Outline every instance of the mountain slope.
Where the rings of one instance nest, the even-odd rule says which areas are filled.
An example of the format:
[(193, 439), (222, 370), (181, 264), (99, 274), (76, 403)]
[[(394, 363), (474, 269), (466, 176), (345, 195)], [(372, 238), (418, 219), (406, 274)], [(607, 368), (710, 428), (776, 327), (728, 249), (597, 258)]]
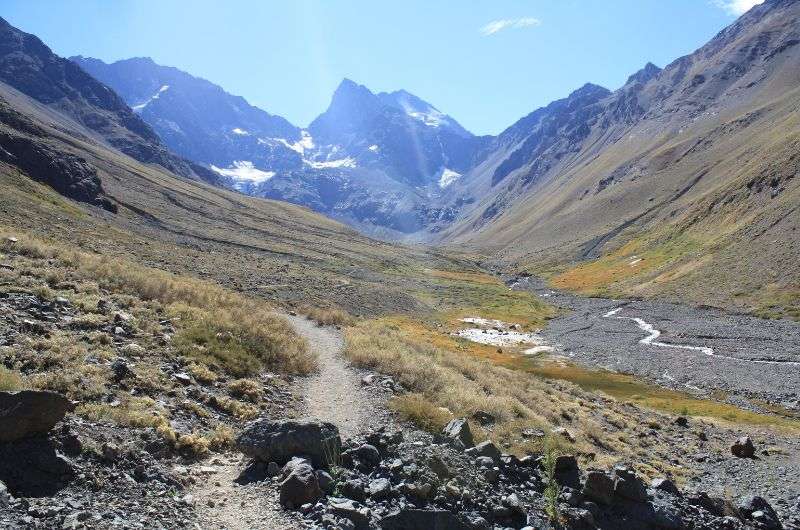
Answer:
[(269, 144), (263, 139), (280, 138), (292, 144), (300, 140), (300, 130), (286, 120), (250, 105), (243, 98), (226, 93), (221, 87), (173, 68), (158, 65), (148, 58), (135, 58), (108, 64), (96, 59), (72, 56), (71, 60), (87, 72), (109, 86), (113, 87), (141, 118), (147, 122), (170, 149), (184, 157), (211, 166), (227, 168), (237, 161), (251, 161), (257, 167), (270, 166), (273, 170), (301, 167), (299, 154), (280, 142)]
[(377, 94), (347, 79), (335, 91), (329, 108), (304, 131), (286, 121), (248, 104), (243, 98), (226, 93), (221, 87), (173, 68), (158, 65), (149, 59), (132, 59), (106, 64), (96, 59), (73, 57), (74, 62), (119, 92), (139, 116), (148, 123), (171, 149), (214, 170), (238, 190), (251, 195), (284, 200), (309, 207), (372, 234), (392, 238), (422, 230), (431, 223), (454, 216), (454, 209), (438, 207), (436, 197), (472, 165), (475, 153), (486, 139), (474, 137), (456, 122), (416, 96), (404, 91)]
[[(651, 65), (631, 77), (626, 85), (611, 94), (596, 89), (596, 97), (585, 99), (572, 96), (560, 104), (571, 112), (562, 120), (554, 118), (551, 107), (538, 111), (497, 137), (484, 162), (464, 178), (465, 187), (483, 191), (475, 207), (444, 234), (446, 239), (491, 250), (501, 259), (541, 270), (568, 262), (605, 257), (595, 264), (584, 264), (555, 278), (557, 285), (593, 291), (611, 288), (635, 294), (661, 294), (698, 301), (756, 307), (770, 304), (773, 297), (790, 310), (799, 294), (792, 278), (798, 278), (798, 187), (800, 123), (800, 3), (793, 0), (770, 0), (756, 7), (693, 54), (678, 59), (660, 71)], [(779, 276), (771, 271), (777, 262), (783, 269)]]
[(15, 28), (0, 17), (0, 80), (23, 93), (73, 119), (97, 136), (120, 150), (142, 162), (158, 164), (183, 176), (216, 182), (220, 179), (210, 171), (175, 156), (165, 149), (158, 137), (125, 103), (116, 93), (87, 74), (73, 63), (56, 55), (38, 38)]

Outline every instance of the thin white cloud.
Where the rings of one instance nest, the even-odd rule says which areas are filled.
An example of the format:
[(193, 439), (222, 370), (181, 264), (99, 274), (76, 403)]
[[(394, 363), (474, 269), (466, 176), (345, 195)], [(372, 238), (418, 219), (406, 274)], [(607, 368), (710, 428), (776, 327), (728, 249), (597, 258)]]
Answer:
[(489, 36), (506, 29), (515, 28), (522, 28), (542, 25), (541, 24), (541, 20), (531, 17), (520, 17), (522, 18), (508, 19), (500, 19), (492, 21), (479, 29), (479, 32), (484, 36)]
[(756, 5), (762, 4), (764, 0), (714, 0), (714, 4), (733, 15), (739, 16), (746, 12)]

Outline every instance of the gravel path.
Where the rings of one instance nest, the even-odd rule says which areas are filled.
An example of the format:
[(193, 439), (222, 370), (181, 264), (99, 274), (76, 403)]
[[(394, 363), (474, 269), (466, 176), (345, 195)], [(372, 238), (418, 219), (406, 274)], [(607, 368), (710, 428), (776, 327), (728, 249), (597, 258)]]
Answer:
[(319, 363), (319, 372), (308, 379), (304, 393), (306, 404), (305, 416), (332, 423), (338, 427), (343, 438), (353, 437), (374, 422), (376, 410), (380, 410), (375, 397), (361, 386), (361, 375), (342, 358), (345, 343), (341, 331), (331, 327), (321, 327), (306, 318), (297, 316), (287, 316), (289, 321), (296, 331), (307, 339), (309, 346), (316, 355)]
[(629, 301), (581, 297), (551, 289), (535, 278), (525, 278), (512, 281), (512, 288), (530, 290), (552, 304), (569, 310), (566, 314), (550, 321), (542, 335), (567, 356), (583, 364), (602, 367), (639, 376), (666, 387), (707, 395), (714, 390), (726, 391), (733, 402), (753, 408), (748, 399), (764, 400), (800, 412), (800, 323), (786, 320), (767, 320), (705, 308), (698, 308), (653, 301)]
[[(361, 386), (361, 373), (350, 367), (342, 355), (345, 339), (340, 331), (331, 327), (321, 327), (304, 317), (284, 315), (298, 334), (306, 339), (319, 360), (319, 371), (303, 382), (302, 394), (305, 398), (305, 405), (300, 415), (333, 423), (338, 426), (343, 438), (353, 437), (370, 425), (383, 408), (378, 398)], [(192, 490), (201, 528), (208, 529), (245, 530), (259, 528), (281, 530), (303, 527), (302, 521), (280, 507), (278, 500), (278, 489), (273, 481), (255, 482), (241, 484), (237, 482), (249, 460), (241, 456), (232, 454), (213, 460), (211, 465), (202, 463), (192, 467), (190, 472), (197, 477), (196, 487)]]

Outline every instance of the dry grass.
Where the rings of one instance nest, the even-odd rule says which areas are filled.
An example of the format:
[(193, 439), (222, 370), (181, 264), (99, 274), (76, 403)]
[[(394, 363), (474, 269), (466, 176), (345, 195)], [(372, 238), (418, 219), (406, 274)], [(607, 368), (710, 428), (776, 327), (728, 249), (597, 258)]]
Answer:
[(389, 404), (391, 408), (399, 413), (402, 419), (415, 423), (422, 428), (431, 432), (439, 432), (454, 417), (445, 409), (438, 407), (434, 404), (422, 394), (412, 392), (397, 396), (391, 400)]
[[(531, 447), (521, 439), (520, 432), (527, 428), (536, 428), (548, 431), (565, 423), (573, 431), (576, 427), (562, 418), (560, 409), (574, 405), (577, 396), (564, 390), (556, 391), (555, 387), (537, 378), (485, 362), (470, 355), (457, 353), (418, 339), (391, 320), (375, 320), (361, 323), (346, 330), (347, 347), (346, 354), (355, 364), (392, 375), (412, 393), (396, 399), (390, 404), (405, 417), (415, 421), (425, 428), (436, 430), (451, 416), (468, 417), (480, 410), (488, 412), (496, 418), (494, 433), (502, 432), (504, 438), (512, 443), (516, 452), (524, 452)], [(580, 431), (600, 431), (599, 427), (588, 416), (577, 413), (572, 421), (580, 423)], [(572, 448), (573, 452), (593, 452), (589, 442), (584, 438), (576, 441)], [(545, 402), (550, 406), (542, 407)]]
[[(7, 239), (11, 234), (0, 231), (0, 250), (42, 260), (57, 260), (59, 266), (68, 268), (77, 279), (96, 282), (98, 288), (113, 293), (132, 295), (144, 301), (156, 301), (166, 307), (168, 312), (179, 321), (179, 330), (175, 339), (183, 354), (237, 376), (249, 375), (265, 368), (292, 373), (305, 374), (315, 369), (315, 360), (303, 339), (296, 334), (284, 319), (275, 315), (263, 301), (248, 298), (212, 283), (186, 277), (179, 277), (166, 272), (137, 265), (128, 261), (85, 253), (16, 234), (19, 240), (11, 244)], [(77, 324), (91, 329), (102, 324), (103, 316), (89, 315)]]
[(228, 386), (229, 393), (236, 398), (245, 399), (253, 403), (257, 403), (261, 401), (263, 393), (262, 385), (257, 381), (250, 379), (239, 379), (231, 382)]
[(314, 321), (321, 326), (349, 326), (355, 324), (355, 318), (343, 309), (335, 307), (322, 307), (307, 305), (303, 305), (298, 310), (298, 312), (305, 315), (310, 319)]
[(0, 391), (9, 391), (20, 390), (25, 387), (22, 376), (18, 373), (16, 371), (10, 370), (0, 365)]

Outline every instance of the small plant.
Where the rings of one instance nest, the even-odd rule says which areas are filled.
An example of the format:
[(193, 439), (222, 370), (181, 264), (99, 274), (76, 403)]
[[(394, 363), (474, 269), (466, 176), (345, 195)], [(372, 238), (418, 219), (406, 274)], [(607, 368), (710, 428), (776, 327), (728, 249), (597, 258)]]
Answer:
[(23, 379), (17, 372), (10, 370), (0, 365), (0, 391), (11, 391), (23, 389)]
[(553, 442), (552, 438), (548, 437), (544, 442), (543, 464), (547, 479), (547, 485), (544, 491), (545, 507), (545, 512), (549, 519), (554, 523), (558, 523), (561, 518), (558, 506), (558, 499), (560, 492), (560, 487), (556, 480), (556, 464), (559, 453), (556, 443)]
[(253, 403), (259, 403), (263, 393), (262, 386), (259, 382), (251, 379), (239, 379), (232, 382), (228, 385), (228, 390), (231, 395), (238, 398), (247, 400)]
[(341, 477), (342, 471), (340, 448), (337, 437), (333, 436), (323, 440), (323, 449), (325, 462), (329, 473), (332, 478), (333, 484), (333, 493), (338, 495), (338, 483)]

